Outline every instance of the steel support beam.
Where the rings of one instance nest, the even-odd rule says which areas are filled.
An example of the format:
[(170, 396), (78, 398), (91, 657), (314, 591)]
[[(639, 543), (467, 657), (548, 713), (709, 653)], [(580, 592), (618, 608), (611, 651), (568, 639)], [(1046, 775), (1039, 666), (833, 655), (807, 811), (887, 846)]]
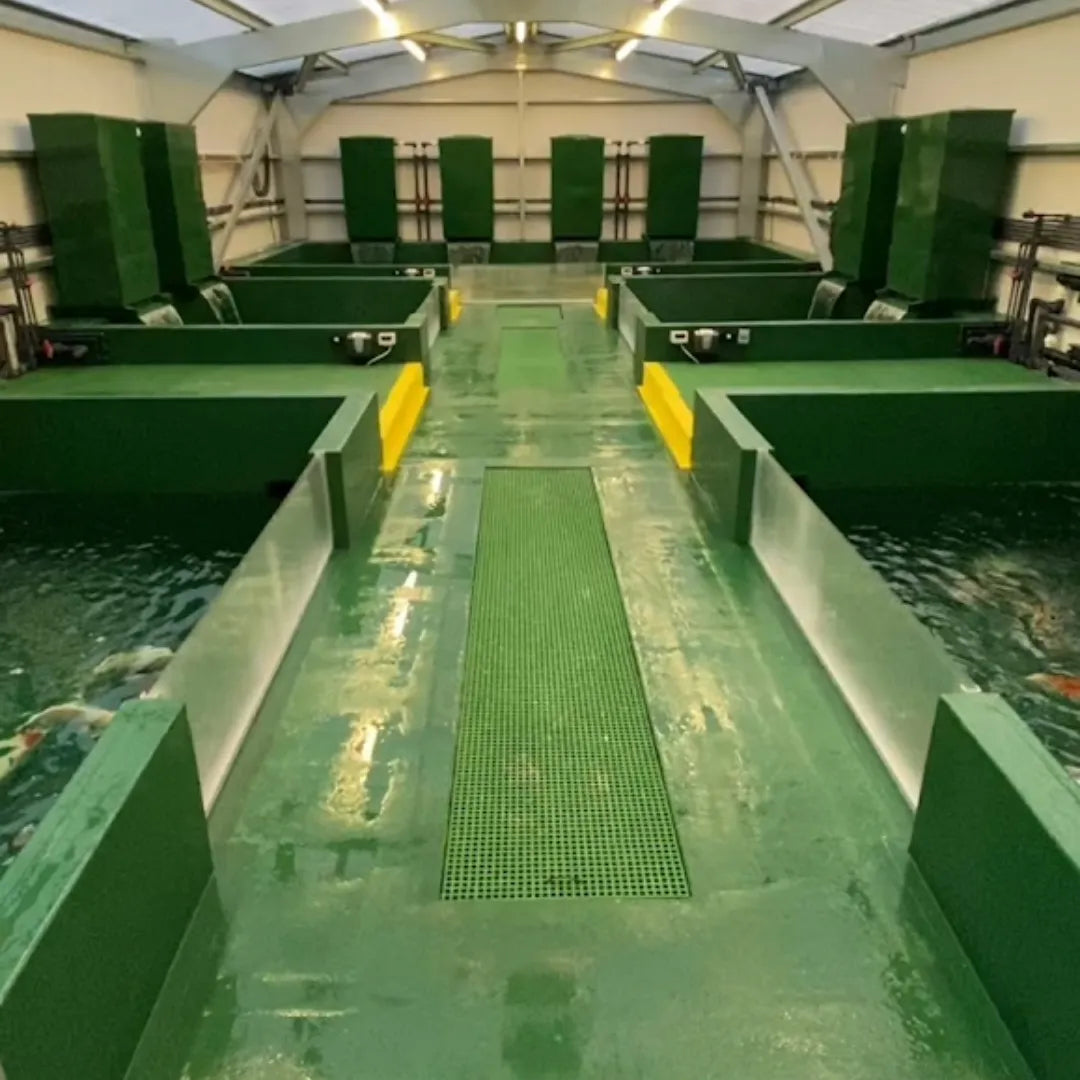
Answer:
[[(812, 35), (782, 27), (682, 8), (673, 10), (658, 28), (655, 24), (656, 8), (639, 0), (593, 0), (588, 13), (590, 22), (612, 32), (690, 44), (789, 63), (811, 69), (844, 111), (857, 120), (891, 113), (894, 88), (904, 83), (907, 65), (903, 58), (869, 46)], [(212, 67), (244, 68), (342, 47), (354, 46), (435, 32), (457, 24), (479, 22), (508, 23), (522, 19), (532, 22), (575, 22), (581, 17), (580, 0), (410, 0), (391, 9), (389, 18), (377, 18), (362, 8), (189, 45), (182, 51)]]
[(749, 84), (745, 70), (738, 55), (731, 52), (725, 52), (724, 55), (726, 66), (731, 76), (737, 87), (741, 90), (746, 90)]
[(497, 46), (492, 42), (460, 37), (456, 35), (434, 32), (414, 36), (414, 40), (423, 45), (428, 46), (449, 48), (478, 53), (490, 54), (496, 52)]
[(270, 148), (275, 158), (276, 190), (284, 202), (284, 217), (286, 238), (293, 241), (306, 239), (308, 235), (308, 224), (301, 149), (302, 136), (292, 113), (284, 107), (278, 107), (271, 133)]
[(717, 49), (712, 51), (703, 58), (693, 63), (691, 68), (696, 72), (706, 70), (717, 65), (722, 58), (726, 55), (725, 51), (721, 49)]
[(766, 190), (767, 169), (768, 129), (763, 112), (756, 107), (747, 117), (740, 130), (742, 141), (742, 154), (740, 166), (739, 199), (737, 213), (737, 235), (753, 239), (760, 238), (761, 199)]
[(906, 36), (890, 47), (890, 51), (903, 56), (920, 55), (1080, 13), (1080, 0), (1028, 0), (1024, 3), (1017, 3), (981, 12)]
[(551, 43), (546, 46), (551, 53), (562, 53), (597, 47), (616, 46), (627, 40), (630, 35), (622, 32), (607, 32), (579, 38), (573, 38)]
[(228, 216), (214, 245), (214, 269), (219, 269), (225, 260), (229, 244), (245, 208), (257, 172), (269, 148), (272, 135), (282, 107), (282, 97), (278, 93), (270, 103), (269, 107), (257, 117), (251, 133), (249, 154), (244, 160), (239, 171), (230, 185), (225, 200), (231, 207)]
[[(251, 31), (265, 28), (275, 25), (270, 21), (231, 0), (192, 0), (196, 4), (234, 21)], [(327, 66), (336, 70), (343, 72), (347, 71), (348, 65), (327, 54), (320, 56), (321, 61)]]
[(833, 263), (829, 240), (818, 219), (813, 205), (813, 187), (804, 163), (794, 157), (790, 136), (784, 123), (776, 113), (764, 88), (756, 85), (753, 93), (771, 137), (776, 147), (816, 255), (825, 271), (831, 271)]

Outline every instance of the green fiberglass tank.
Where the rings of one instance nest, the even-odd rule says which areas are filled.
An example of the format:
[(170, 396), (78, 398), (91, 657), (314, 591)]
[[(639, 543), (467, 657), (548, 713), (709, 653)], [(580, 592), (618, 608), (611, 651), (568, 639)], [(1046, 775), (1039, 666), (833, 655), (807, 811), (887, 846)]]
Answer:
[(924, 311), (941, 311), (985, 303), (995, 224), (1003, 204), (1008, 176), (1008, 146), (1013, 113), (1006, 110), (961, 110), (908, 119), (886, 286), (899, 305), (920, 305)]
[(36, 152), (37, 166), (49, 222), (59, 298), (54, 314), (61, 316), (108, 318), (132, 322), (162, 311), (160, 283), (137, 126), (132, 120), (83, 114), (36, 114), (29, 117)]
[(556, 243), (576, 241), (599, 241), (603, 232), (604, 141), (602, 137), (569, 135), (551, 138), (551, 153), (552, 240)]
[[(347, 231), (350, 242), (358, 247), (358, 261), (393, 261), (393, 245), (397, 242), (399, 229), (397, 197), (395, 142), (392, 137), (349, 137), (340, 139), (341, 165)], [(380, 254), (388, 256), (385, 260), (376, 257)]]

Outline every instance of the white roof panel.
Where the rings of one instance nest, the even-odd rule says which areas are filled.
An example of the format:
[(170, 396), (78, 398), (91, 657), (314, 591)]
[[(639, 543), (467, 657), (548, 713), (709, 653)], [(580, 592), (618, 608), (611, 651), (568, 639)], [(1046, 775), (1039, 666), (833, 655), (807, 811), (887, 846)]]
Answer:
[(686, 0), (682, 6), (709, 13), (758, 22), (768, 22), (795, 8), (801, 0)]
[(869, 44), (875, 44), (943, 22), (966, 16), (998, 5), (1001, 0), (842, 0), (843, 1), (817, 15), (798, 23), (796, 28), (807, 32)]
[(189, 0), (32, 0), (31, 6), (49, 14), (59, 15), (96, 27), (139, 40), (165, 39), (184, 44), (207, 38), (235, 33), (244, 29), (241, 25)]
[(294, 22), (349, 10), (357, 11), (360, 7), (358, 0), (237, 0), (240, 6), (272, 23), (279, 24)]

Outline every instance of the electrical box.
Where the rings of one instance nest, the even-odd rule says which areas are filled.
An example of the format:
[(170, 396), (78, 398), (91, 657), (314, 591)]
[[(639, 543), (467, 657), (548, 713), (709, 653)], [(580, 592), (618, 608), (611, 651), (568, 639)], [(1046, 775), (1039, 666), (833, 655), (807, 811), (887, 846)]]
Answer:
[(397, 241), (399, 233), (395, 151), (395, 140), (391, 137), (344, 137), (340, 141), (341, 167), (347, 231), (350, 242), (380, 242), (392, 244)]

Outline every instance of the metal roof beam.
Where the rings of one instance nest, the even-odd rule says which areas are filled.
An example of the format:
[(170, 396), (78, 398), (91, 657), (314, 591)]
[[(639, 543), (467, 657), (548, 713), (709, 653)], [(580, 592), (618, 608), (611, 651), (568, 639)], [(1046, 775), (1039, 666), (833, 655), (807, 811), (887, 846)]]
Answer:
[(1080, 13), (1080, 0), (1028, 0), (1021, 2), (1012, 1), (987, 10), (977, 11), (958, 19), (906, 35), (889, 44), (889, 52), (905, 56), (919, 55), (959, 45)]
[(842, 0), (805, 0), (789, 10), (770, 20), (770, 24), (784, 27), (791, 27), (800, 22), (830, 9), (838, 4)]
[(579, 38), (572, 38), (561, 41), (550, 43), (546, 46), (550, 53), (562, 53), (597, 47), (603, 47), (617, 45), (627, 40), (630, 35), (623, 32), (614, 31), (597, 34)]
[(462, 37), (455, 35), (436, 32), (417, 34), (412, 38), (421, 44), (436, 47), (442, 47), (487, 54), (493, 53), (497, 47), (494, 43), (487, 41)]

